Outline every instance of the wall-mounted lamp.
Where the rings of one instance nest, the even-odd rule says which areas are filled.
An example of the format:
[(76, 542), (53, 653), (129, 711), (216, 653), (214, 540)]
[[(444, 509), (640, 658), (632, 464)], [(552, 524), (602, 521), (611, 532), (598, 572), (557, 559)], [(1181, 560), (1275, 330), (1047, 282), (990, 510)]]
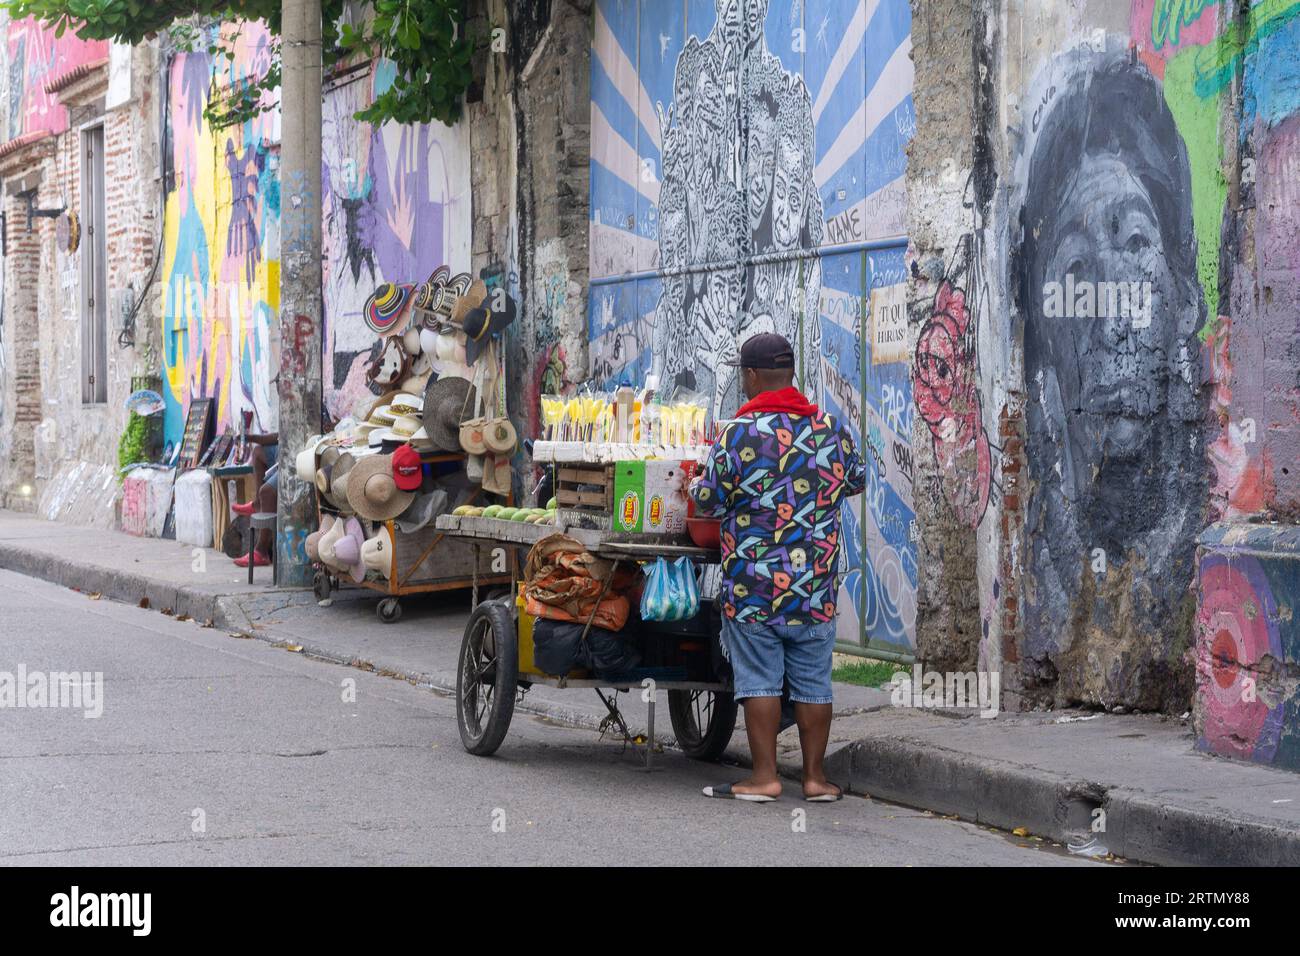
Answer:
[(25, 200), (27, 209), (27, 232), (31, 234), (33, 227), (33, 219), (37, 217), (48, 218), (56, 218), (64, 213), (66, 206), (53, 209), (36, 208), (37, 190), (32, 189), (17, 194), (17, 198)]

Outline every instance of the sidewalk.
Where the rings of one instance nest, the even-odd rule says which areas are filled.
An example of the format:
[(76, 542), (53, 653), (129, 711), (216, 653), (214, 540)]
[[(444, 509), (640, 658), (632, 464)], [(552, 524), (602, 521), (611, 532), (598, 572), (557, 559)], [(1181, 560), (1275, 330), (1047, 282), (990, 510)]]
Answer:
[[(1199, 754), (1193, 748), (1190, 726), (1173, 717), (1062, 712), (1001, 715), (993, 720), (956, 712), (917, 711), (891, 707), (887, 691), (836, 684), (836, 715), (828, 760), (830, 776), (854, 792), (1064, 843), (1089, 829), (1103, 810), (1105, 830), (1097, 838), (1113, 854), (1135, 861), (1166, 864), (1300, 864), (1300, 775)], [(271, 589), (269, 569), (258, 569), (255, 585), (220, 552), (205, 549), (197, 571), (192, 547), (167, 541), (68, 526), (0, 510), (0, 567), (115, 600), (140, 604), (244, 636), (302, 648), (302, 652), (452, 693), (460, 638), (470, 603), (465, 593), (404, 598), (402, 620), (388, 626), (376, 620), (375, 593), (356, 588), (336, 594), (330, 607), (319, 607), (310, 591)], [(596, 729), (607, 712), (593, 693), (535, 686), (516, 708), (517, 719), (545, 719)], [(782, 772), (797, 778), (801, 761), (796, 730), (790, 729), (780, 736)], [(647, 713), (637, 694), (628, 694), (619, 703), (632, 727), (643, 730)], [(727, 758), (737, 765), (750, 763), (742, 727), (738, 727)], [(658, 710), (656, 734), (671, 741), (666, 707)], [(722, 768), (718, 781), (738, 778), (738, 770)]]

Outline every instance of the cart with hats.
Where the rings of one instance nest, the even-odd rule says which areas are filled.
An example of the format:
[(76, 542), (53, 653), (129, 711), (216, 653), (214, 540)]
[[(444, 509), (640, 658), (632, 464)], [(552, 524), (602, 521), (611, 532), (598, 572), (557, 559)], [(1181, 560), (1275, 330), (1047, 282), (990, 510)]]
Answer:
[[(401, 618), (400, 598), (414, 594), (472, 587), (478, 583), (506, 585), (511, 578), (500, 569), (494, 571), (492, 555), (475, 554), (472, 549), (434, 529), (433, 521), (454, 507), (487, 500), (485, 491), (465, 478), (466, 452), (442, 450), (426, 439), (428, 426), (415, 429), (411, 436), (388, 427), (366, 433), (366, 445), (322, 444), (315, 452), (317, 463), (314, 477), (317, 493), (319, 529), (307, 537), (307, 555), (319, 566), (313, 584), (318, 599), (325, 601), (343, 580), (383, 595), (376, 608), (379, 619), (388, 624)], [(354, 546), (347, 540), (358, 536)]]
[(493, 338), (514, 316), (514, 305), (507, 295), (493, 312), (485, 283), (442, 266), (417, 287), (390, 283), (380, 286), (365, 305), (363, 320), (378, 336), (365, 377), (375, 398), (327, 435), (319, 436), (297, 457), (298, 476), (316, 487), (319, 524), (306, 541), (307, 556), (316, 564), (315, 593), (323, 602), (344, 582), (380, 593), (376, 614), (386, 624), (400, 619), (403, 596), (460, 588), (509, 584), (511, 578), (500, 559), (436, 529), (434, 520), (457, 507), (513, 502), (510, 463), (516, 439), (506, 414), (501, 350), (494, 347)]

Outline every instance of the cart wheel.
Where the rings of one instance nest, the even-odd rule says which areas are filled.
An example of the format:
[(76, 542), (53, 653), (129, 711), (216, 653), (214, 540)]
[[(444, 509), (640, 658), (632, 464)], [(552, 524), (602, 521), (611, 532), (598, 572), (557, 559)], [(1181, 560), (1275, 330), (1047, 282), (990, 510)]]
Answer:
[(380, 621), (386, 624), (394, 623), (399, 620), (402, 614), (402, 608), (397, 598), (393, 597), (388, 597), (379, 601), (376, 610)]
[(315, 572), (313, 580), (313, 590), (317, 599), (322, 601), (329, 598), (331, 591), (331, 585), (329, 573), (319, 570)]
[(716, 761), (722, 756), (735, 728), (737, 716), (737, 704), (733, 694), (709, 691), (668, 690), (668, 699), (670, 720), (679, 745), (689, 758), (706, 761)]
[(482, 602), (472, 613), (467, 624), (460, 650), (457, 673), (457, 719), (462, 744), (469, 753), (489, 756), (499, 747), (504, 738), (513, 715), (517, 687), (518, 655), (515, 622), (509, 607), (505, 602)]

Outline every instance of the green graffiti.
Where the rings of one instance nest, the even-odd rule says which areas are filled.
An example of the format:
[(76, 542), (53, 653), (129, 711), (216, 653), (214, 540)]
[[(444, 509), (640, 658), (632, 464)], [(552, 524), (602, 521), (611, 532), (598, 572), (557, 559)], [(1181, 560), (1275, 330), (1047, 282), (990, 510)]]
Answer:
[(1229, 85), (1243, 57), (1253, 54), (1263, 40), (1280, 29), (1300, 13), (1300, 0), (1260, 0), (1250, 10), (1239, 26), (1227, 30), (1210, 45), (1196, 50), (1195, 89), (1196, 95), (1205, 100), (1216, 95)]
[(1171, 47), (1178, 47), (1182, 27), (1189, 26), (1197, 20), (1206, 9), (1219, 0), (1155, 0), (1152, 11), (1151, 34), (1154, 49), (1159, 50), (1168, 42)]

